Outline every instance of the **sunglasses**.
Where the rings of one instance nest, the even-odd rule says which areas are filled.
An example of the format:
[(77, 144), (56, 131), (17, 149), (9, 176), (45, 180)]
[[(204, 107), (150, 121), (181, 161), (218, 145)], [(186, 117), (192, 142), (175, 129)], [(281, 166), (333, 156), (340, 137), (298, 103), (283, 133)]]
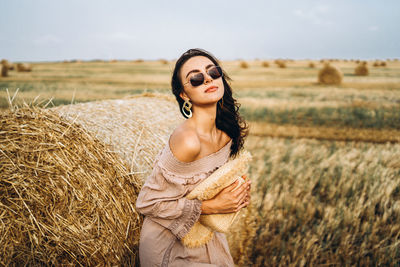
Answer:
[[(192, 86), (196, 87), (197, 86), (202, 85), (204, 82), (205, 78), (203, 73), (197, 73), (190, 77), (190, 81), (182, 85), (184, 85), (188, 84), (190, 82)], [(221, 67), (217, 66), (214, 66), (212, 67), (206, 71), (209, 76), (213, 79), (217, 79), (223, 76), (223, 73)]]

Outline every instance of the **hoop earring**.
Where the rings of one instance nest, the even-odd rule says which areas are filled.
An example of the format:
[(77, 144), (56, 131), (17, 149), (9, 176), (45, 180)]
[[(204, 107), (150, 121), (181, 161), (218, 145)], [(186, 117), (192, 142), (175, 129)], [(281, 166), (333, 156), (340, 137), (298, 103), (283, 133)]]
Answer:
[(221, 98), (221, 102), (219, 102), (220, 108), (221, 109), (223, 109), (223, 98)]
[[(185, 118), (190, 118), (192, 117), (192, 113), (191, 109), (192, 105), (189, 101), (190, 100), (184, 100), (184, 102), (182, 106), (182, 113), (187, 117)], [(187, 115), (186, 111), (189, 112)]]

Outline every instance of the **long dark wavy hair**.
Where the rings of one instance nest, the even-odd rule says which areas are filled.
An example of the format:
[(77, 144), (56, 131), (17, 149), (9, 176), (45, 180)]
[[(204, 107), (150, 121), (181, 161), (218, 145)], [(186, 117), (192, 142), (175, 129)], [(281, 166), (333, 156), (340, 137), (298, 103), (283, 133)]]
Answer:
[[(243, 147), (245, 138), (248, 134), (248, 126), (244, 119), (240, 116), (239, 112), (240, 104), (232, 97), (232, 89), (229, 83), (231, 79), (223, 69), (223, 76), (222, 76), (224, 87), (224, 94), (222, 99), (218, 101), (217, 108), (217, 112), (215, 122), (217, 128), (223, 131), (232, 138), (232, 141), (230, 157), (234, 158)], [(220, 66), (219, 62), (210, 52), (197, 48), (195, 49), (190, 49), (184, 53), (182, 55), (176, 62), (171, 81), (172, 92), (175, 96), (182, 114), (186, 118), (182, 111), (182, 108), (184, 101), (180, 96), (180, 94), (183, 90), (183, 86), (181, 82), (180, 71), (183, 64), (189, 59), (196, 56), (204, 56), (211, 60), (216, 66)]]

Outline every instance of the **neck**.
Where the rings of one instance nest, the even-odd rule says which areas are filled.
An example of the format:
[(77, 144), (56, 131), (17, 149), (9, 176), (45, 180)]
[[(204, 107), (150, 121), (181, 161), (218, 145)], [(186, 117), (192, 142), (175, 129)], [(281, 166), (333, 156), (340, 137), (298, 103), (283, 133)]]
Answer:
[(216, 103), (212, 105), (202, 106), (193, 106), (192, 108), (193, 114), (192, 118), (191, 118), (199, 134), (207, 137), (214, 140), (217, 139), (217, 128), (215, 122), (216, 116), (217, 104)]

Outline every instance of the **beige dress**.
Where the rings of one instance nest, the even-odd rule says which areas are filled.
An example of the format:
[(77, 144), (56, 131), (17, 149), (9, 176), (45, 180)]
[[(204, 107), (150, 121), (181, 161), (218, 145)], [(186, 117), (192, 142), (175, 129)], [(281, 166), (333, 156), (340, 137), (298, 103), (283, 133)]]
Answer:
[(195, 186), (228, 160), (232, 139), (226, 145), (216, 152), (192, 162), (183, 162), (178, 160), (171, 151), (168, 142), (155, 159), (152, 172), (147, 178), (139, 194), (136, 205), (138, 211), (145, 215), (140, 237), (139, 252), (140, 262), (142, 267), (155, 266), (182, 266), (186, 267), (197, 266), (234, 266), (226, 238), (224, 233), (215, 232), (213, 238), (206, 244), (197, 248), (190, 248), (184, 247), (180, 240), (190, 229), (199, 218), (201, 211), (201, 201), (196, 199), (188, 201), (185, 197)]

